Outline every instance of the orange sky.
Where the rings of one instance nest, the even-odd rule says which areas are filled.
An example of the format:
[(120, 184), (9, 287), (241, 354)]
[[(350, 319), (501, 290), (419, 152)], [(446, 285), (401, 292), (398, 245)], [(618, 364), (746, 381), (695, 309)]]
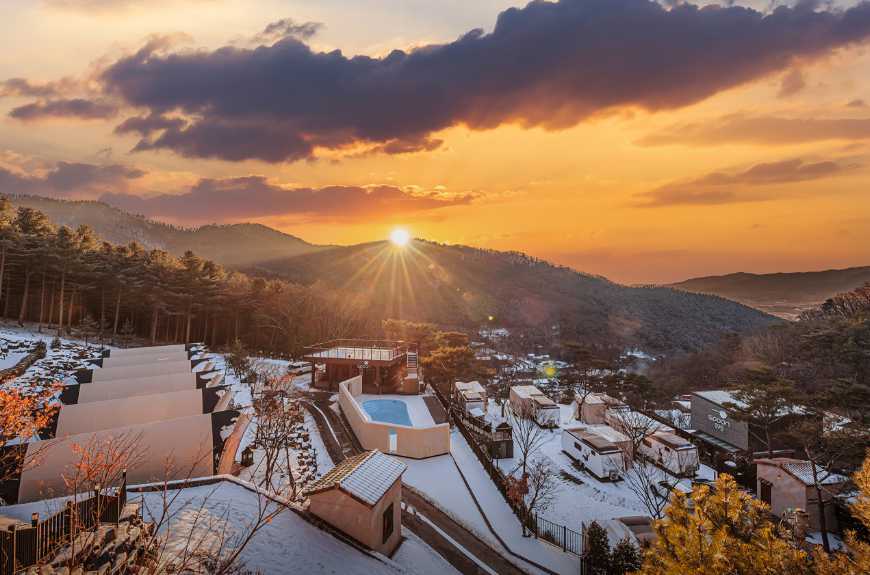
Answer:
[[(116, 191), (141, 196), (184, 193), (203, 179), (258, 177), (276, 193), (301, 188), (384, 186), (443, 202), (445, 207), (406, 208), (388, 203), (374, 212), (321, 209), (315, 213), (274, 213), (237, 217), (221, 214), (220, 221), (254, 219), (317, 243), (352, 243), (384, 238), (393, 227), (405, 226), (417, 237), (503, 250), (519, 250), (622, 282), (667, 282), (692, 276), (740, 271), (791, 271), (870, 264), (870, 200), (867, 165), (870, 113), (870, 55), (861, 43), (779, 68), (690, 104), (652, 112), (635, 106), (616, 106), (569, 125), (529, 127), (507, 121), (486, 129), (456, 124), (428, 135), (443, 142), (438, 148), (396, 155), (374, 150), (371, 143), (316, 151), (316, 158), (296, 161), (231, 160), (187, 157), (167, 149), (130, 152), (140, 138), (112, 132), (128, 112), (107, 119), (49, 118), (22, 121), (6, 114), (35, 100), (33, 96), (10, 95), (0, 100), (0, 168), (18, 177), (47, 181), (57, 162), (127, 166), (145, 173), (136, 177), (112, 179), (56, 192), (64, 197), (93, 198)], [(22, 77), (38, 83), (69, 77), (84, 80), (121, 55), (138, 49), (149, 34), (178, 34), (187, 45), (207, 49), (247, 42), (269, 23), (285, 17), (326, 25), (307, 41), (313, 50), (384, 56), (391, 50), (451, 41), (476, 26), (491, 31), (499, 11), (522, 2), (485, 1), (405, 2), (186, 0), (161, 0), (159, 9), (135, 2), (108, 8), (99, 0), (61, 2), (12, 0), (0, 21), (0, 79)], [(188, 215), (161, 217), (183, 223), (203, 223)]]

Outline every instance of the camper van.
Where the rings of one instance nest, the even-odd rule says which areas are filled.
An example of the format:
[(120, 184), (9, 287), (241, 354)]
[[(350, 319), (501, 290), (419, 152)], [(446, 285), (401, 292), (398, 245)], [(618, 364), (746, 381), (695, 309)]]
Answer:
[(615, 481), (621, 479), (626, 469), (626, 461), (622, 450), (615, 444), (585, 427), (564, 428), (561, 435), (562, 449), (566, 454), (584, 467), (587, 471), (600, 480), (606, 480)]
[(665, 431), (658, 431), (643, 439), (638, 449), (638, 453), (677, 476), (693, 476), (698, 470), (700, 465), (697, 447), (687, 440), (673, 433)]
[(559, 406), (536, 387), (532, 385), (522, 385), (510, 387), (510, 401), (511, 407), (515, 414), (532, 413), (536, 422), (542, 427), (554, 428), (559, 426), (561, 416)]

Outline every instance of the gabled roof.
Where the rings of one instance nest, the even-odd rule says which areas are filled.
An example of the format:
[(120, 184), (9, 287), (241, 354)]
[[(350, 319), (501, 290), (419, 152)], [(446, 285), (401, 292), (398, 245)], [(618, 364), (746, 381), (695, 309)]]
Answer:
[[(756, 459), (757, 464), (765, 464), (779, 467), (800, 481), (805, 485), (810, 486), (814, 485), (812, 463), (809, 461), (785, 458)], [(822, 479), (820, 483), (825, 485), (845, 483), (848, 478), (842, 475), (834, 473), (830, 473), (825, 469), (816, 465), (816, 476)]]
[(357, 455), (346, 459), (331, 470), (304, 491), (307, 496), (337, 488), (370, 506), (374, 506), (400, 477), (408, 467), (397, 459), (375, 450)]

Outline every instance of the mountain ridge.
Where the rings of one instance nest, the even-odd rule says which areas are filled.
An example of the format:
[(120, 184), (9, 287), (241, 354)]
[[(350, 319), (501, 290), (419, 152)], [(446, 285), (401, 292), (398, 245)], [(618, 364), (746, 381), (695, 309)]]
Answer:
[(779, 272), (759, 274), (747, 272), (741, 272), (692, 278), (667, 285), (676, 289), (697, 293), (721, 296), (787, 319), (794, 319), (803, 311), (814, 308), (829, 298), (841, 293), (846, 293), (870, 281), (870, 265), (844, 268), (836, 268), (799, 272)]

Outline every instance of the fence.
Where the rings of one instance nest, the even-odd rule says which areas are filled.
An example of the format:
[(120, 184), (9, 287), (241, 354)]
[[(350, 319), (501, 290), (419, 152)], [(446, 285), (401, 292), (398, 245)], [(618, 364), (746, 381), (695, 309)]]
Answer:
[(499, 467), (492, 462), (491, 450), (480, 445), (479, 439), (489, 437), (473, 420), (466, 418), (464, 412), (460, 409), (449, 410), (449, 404), (437, 386), (433, 385), (434, 392), (446, 409), (453, 416), (453, 420), (482, 465), (505, 500), (517, 516), (535, 536), (560, 547), (565, 551), (581, 557), (585, 563), (586, 559), (583, 555), (583, 537), (580, 533), (565, 526), (543, 519), (536, 514), (532, 517), (525, 519), (529, 514), (525, 505), (514, 500), (508, 495), (506, 477)]
[(582, 534), (567, 527), (547, 520), (535, 514), (530, 523), (529, 528), (536, 536), (562, 548), (563, 551), (569, 552), (582, 557), (582, 551), (583, 545)]
[(124, 472), (121, 485), (116, 494), (104, 494), (96, 489), (93, 497), (75, 502), (69, 500), (63, 510), (41, 521), (38, 518), (38, 513), (34, 513), (30, 526), (10, 525), (7, 531), (0, 531), (0, 575), (10, 575), (38, 564), (55, 553), (80, 533), (94, 529), (102, 523), (118, 523), (126, 502), (126, 472)]

